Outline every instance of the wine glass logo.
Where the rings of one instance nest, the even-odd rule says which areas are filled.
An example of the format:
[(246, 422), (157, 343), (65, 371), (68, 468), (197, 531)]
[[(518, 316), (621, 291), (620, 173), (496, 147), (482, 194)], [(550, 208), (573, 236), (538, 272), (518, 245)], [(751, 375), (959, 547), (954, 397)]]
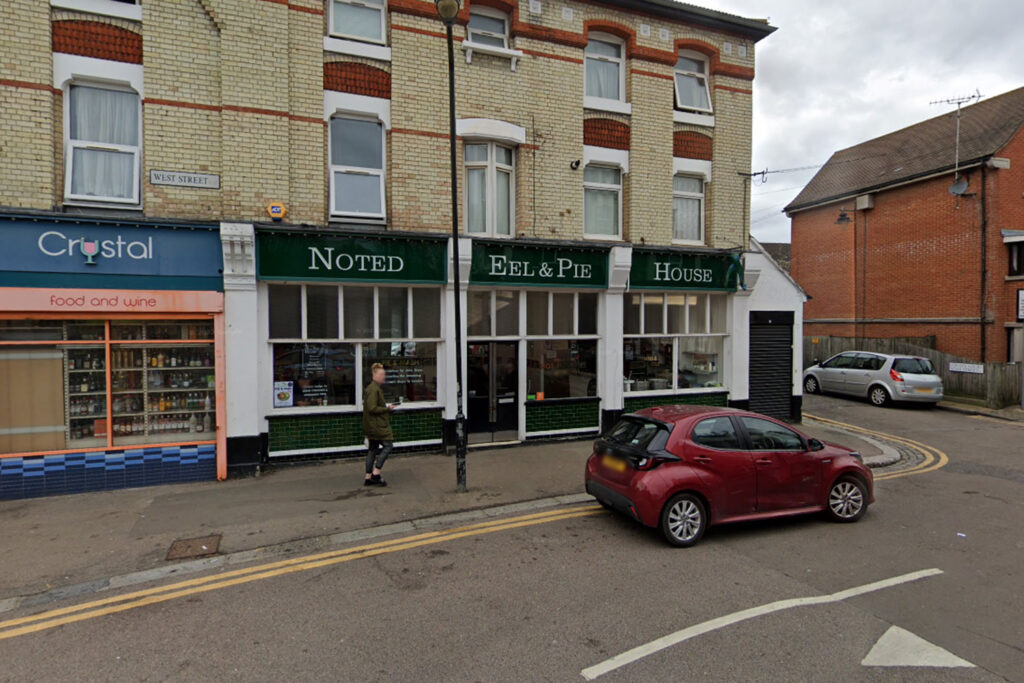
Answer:
[(95, 257), (98, 253), (98, 240), (94, 240), (88, 241), (83, 238), (81, 241), (81, 253), (86, 256), (86, 265), (96, 265)]

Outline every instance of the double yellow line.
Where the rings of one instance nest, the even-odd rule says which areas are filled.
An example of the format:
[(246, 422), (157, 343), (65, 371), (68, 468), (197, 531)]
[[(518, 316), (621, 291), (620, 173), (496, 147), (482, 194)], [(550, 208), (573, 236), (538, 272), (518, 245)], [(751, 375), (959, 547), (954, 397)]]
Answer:
[(478, 535), (600, 514), (604, 510), (598, 505), (589, 505), (549, 511), (491, 521), (440, 531), (428, 532), (412, 536), (274, 562), (133, 592), (0, 622), (0, 640), (12, 638), (94, 618), (193, 595), (284, 575)]
[(949, 463), (949, 457), (941, 450), (913, 440), (889, 434), (866, 429), (834, 420), (804, 413), (804, 417), (828, 425), (838, 427), (844, 430), (867, 435), (904, 445), (920, 453), (923, 457), (922, 462), (910, 468), (903, 470), (878, 474), (873, 477), (875, 481), (891, 479), (920, 474), (937, 470)]

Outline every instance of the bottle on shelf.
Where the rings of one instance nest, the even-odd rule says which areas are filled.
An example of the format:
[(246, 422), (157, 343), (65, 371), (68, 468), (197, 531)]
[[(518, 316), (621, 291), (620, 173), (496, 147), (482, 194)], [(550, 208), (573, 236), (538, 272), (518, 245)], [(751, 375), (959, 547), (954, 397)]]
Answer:
[(203, 417), (203, 432), (212, 432), (212, 416), (210, 413), (206, 413)]

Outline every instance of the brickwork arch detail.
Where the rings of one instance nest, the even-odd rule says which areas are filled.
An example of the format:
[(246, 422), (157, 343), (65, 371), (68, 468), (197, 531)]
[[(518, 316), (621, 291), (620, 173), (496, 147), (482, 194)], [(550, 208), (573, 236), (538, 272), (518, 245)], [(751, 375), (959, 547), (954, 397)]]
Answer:
[(391, 75), (386, 71), (369, 65), (352, 62), (331, 62), (324, 64), (324, 89), (386, 99), (391, 99)]
[(54, 52), (128, 63), (139, 64), (143, 63), (142, 36), (124, 28), (101, 22), (84, 20), (60, 20), (52, 22), (52, 48)]

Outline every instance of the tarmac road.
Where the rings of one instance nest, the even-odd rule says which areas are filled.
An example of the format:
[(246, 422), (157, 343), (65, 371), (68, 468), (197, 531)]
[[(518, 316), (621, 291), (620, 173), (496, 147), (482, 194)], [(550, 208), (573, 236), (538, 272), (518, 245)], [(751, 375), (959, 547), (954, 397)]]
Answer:
[[(191, 584), (154, 583), (151, 594), (77, 612), (46, 615), (56, 623), (77, 614), (91, 617), (12, 637), (15, 630), (41, 621), (13, 622), (43, 610), (74, 608), (74, 601), (0, 614), (1, 680), (516, 680), (621, 680), (857, 680), (951, 681), (1024, 680), (1024, 458), (1022, 425), (934, 410), (880, 409), (845, 399), (814, 396), (804, 402), (808, 413), (919, 441), (942, 450), (950, 459), (940, 470), (878, 481), (877, 503), (858, 525), (835, 525), (814, 517), (715, 528), (693, 549), (668, 548), (655, 533), (584, 503), (468, 523), (462, 530), (442, 529), (360, 543), (314, 559), (299, 556), (273, 568), (262, 565), (189, 578)], [(609, 669), (609, 660), (644, 645), (649, 649), (622, 666)], [(77, 602), (117, 597), (116, 591)], [(818, 599), (780, 605), (778, 600)]]

